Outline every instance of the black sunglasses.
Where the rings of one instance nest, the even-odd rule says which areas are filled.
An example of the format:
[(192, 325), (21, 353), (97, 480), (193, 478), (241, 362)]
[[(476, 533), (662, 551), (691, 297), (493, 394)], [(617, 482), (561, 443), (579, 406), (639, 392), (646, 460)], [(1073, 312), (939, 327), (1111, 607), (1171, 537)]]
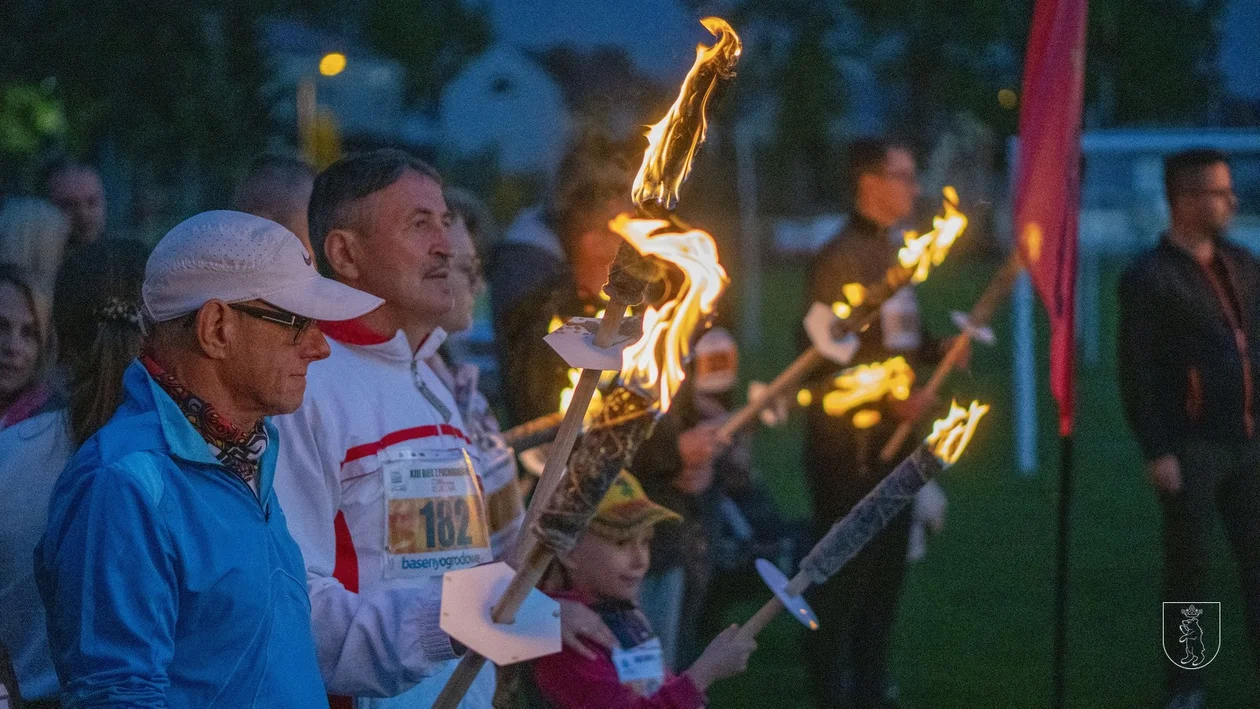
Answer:
[(229, 304), (230, 308), (255, 318), (293, 328), (295, 330), (293, 344), (298, 344), (304, 334), (315, 321), (314, 319), (301, 316), (286, 311), (265, 309), (242, 304)]

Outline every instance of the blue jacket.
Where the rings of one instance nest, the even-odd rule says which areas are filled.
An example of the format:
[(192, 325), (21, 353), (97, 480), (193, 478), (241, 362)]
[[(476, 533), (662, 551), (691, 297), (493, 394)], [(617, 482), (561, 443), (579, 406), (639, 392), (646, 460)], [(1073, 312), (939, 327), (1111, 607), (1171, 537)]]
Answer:
[(202, 437), (139, 362), (133, 362), (124, 375), (125, 401), (109, 423), (84, 444), (61, 475), (53, 491), (45, 533), (35, 553), (36, 578), (48, 616), (49, 641), (65, 707), (327, 707), (315, 654), (303, 562), (272, 488), (278, 442), (276, 430), (268, 423), (269, 446), (262, 460), (258, 494), (216, 462)]

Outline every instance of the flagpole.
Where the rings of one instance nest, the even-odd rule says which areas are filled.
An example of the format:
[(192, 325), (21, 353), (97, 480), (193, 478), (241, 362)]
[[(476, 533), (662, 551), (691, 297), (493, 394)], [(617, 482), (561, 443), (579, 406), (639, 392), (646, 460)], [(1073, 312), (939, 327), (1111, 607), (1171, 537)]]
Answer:
[(1074, 437), (1069, 433), (1060, 437), (1059, 482), (1059, 494), (1056, 557), (1053, 662), (1053, 709), (1065, 708), (1066, 686), (1067, 634), (1067, 618), (1069, 579), (1071, 505), (1074, 485)]

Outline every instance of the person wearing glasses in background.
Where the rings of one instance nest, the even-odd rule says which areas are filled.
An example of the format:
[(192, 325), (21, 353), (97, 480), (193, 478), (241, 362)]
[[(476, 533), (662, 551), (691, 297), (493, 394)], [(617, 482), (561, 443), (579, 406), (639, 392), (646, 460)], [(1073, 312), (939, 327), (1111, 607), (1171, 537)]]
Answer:
[[(806, 649), (815, 699), (819, 707), (887, 707), (889, 653), (906, 563), (911, 513), (909, 509), (898, 516), (831, 581), (813, 590), (810, 598), (820, 617), (834, 619), (806, 637)], [(867, 286), (883, 281), (888, 269), (896, 264), (900, 228), (911, 218), (920, 192), (914, 155), (907, 145), (879, 137), (853, 141), (848, 152), (853, 199), (846, 226), (819, 251), (810, 265), (806, 302), (830, 305), (845, 298), (842, 287), (853, 282)], [(815, 533), (822, 534), (882, 480), (896, 465), (882, 462), (877, 455), (902, 420), (917, 420), (934, 402), (918, 390), (905, 401), (886, 400), (839, 417), (827, 414), (818, 395), (808, 409), (803, 460), (812, 492)], [(881, 362), (899, 354), (915, 367), (939, 360), (942, 343), (922, 330), (915, 291), (908, 285), (882, 306), (879, 318), (863, 332), (852, 365)], [(825, 388), (834, 371), (823, 371), (812, 384)], [(800, 343), (803, 349), (807, 338), (801, 332)]]
[[(1224, 238), (1238, 204), (1226, 155), (1216, 150), (1198, 149), (1170, 155), (1164, 162), (1164, 179), (1171, 224), (1155, 248), (1136, 258), (1119, 283), (1118, 376), (1126, 415), (1146, 461), (1148, 475), (1163, 512), (1163, 601), (1172, 603), (1219, 597), (1205, 586), (1211, 561), (1213, 531), (1218, 514), (1236, 556), (1243, 593), (1244, 615), (1258, 677), (1260, 673), (1260, 444), (1255, 415), (1259, 409), (1260, 350), (1256, 340), (1260, 323), (1260, 262), (1247, 251)], [(1203, 672), (1168, 664), (1168, 708), (1191, 709), (1205, 705)]]
[(303, 402), (308, 365), (329, 356), (328, 342), (312, 322), (353, 319), (379, 307), (380, 299), (319, 276), (299, 239), (276, 223), (240, 212), (216, 211), (193, 216), (166, 234), (147, 261), (141, 294), (148, 323), (142, 353), (122, 374), (122, 403), (111, 419), (84, 442), (54, 485), (45, 532), (35, 552), (36, 580), (48, 617), (49, 644), (65, 706), (232, 707), (327, 706), (311, 629), (303, 561), (272, 487), (280, 439), (266, 417), (293, 411)]
[[(479, 473), (484, 495), (491, 547), (496, 559), (505, 559), (513, 550), (524, 519), (524, 508), (515, 454), (503, 438), (498, 420), (479, 387), (480, 371), (475, 363), (459, 361), (449, 350), (450, 339), (445, 346), (427, 361), (451, 393), (463, 417), (468, 435), (477, 448), (481, 462)], [(450, 284), (454, 305), (440, 320), (440, 328), (453, 336), (470, 330), (474, 323), (474, 311), (478, 297), (486, 290), (480, 257), (493, 226), (488, 208), (472, 193), (456, 188), (446, 188), (445, 197), (452, 219), (448, 233), (451, 252)]]

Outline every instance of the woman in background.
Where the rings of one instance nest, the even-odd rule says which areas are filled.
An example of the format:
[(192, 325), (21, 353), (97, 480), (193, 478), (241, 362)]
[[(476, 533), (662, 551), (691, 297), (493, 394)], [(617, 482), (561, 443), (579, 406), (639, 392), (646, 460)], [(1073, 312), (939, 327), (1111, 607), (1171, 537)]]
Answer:
[(44, 611), (33, 577), (33, 551), (45, 528), (49, 497), (62, 468), (79, 446), (109, 420), (121, 402), (123, 371), (139, 351), (142, 339), (141, 288), (147, 251), (141, 243), (128, 240), (100, 240), (78, 248), (61, 269), (56, 282), (53, 322), (58, 344), (58, 363), (64, 368), (67, 382), (66, 406), (37, 415), (0, 432), (0, 550), (0, 639), (0, 656), (8, 654), (8, 667), (0, 668), (14, 708), (57, 706), (58, 682), (48, 649)]
[(52, 391), (45, 379), (45, 368), (49, 355), (48, 310), (45, 291), (41, 290), (23, 267), (13, 264), (0, 262), (0, 431), (10, 427), (38, 413), (52, 402)]

